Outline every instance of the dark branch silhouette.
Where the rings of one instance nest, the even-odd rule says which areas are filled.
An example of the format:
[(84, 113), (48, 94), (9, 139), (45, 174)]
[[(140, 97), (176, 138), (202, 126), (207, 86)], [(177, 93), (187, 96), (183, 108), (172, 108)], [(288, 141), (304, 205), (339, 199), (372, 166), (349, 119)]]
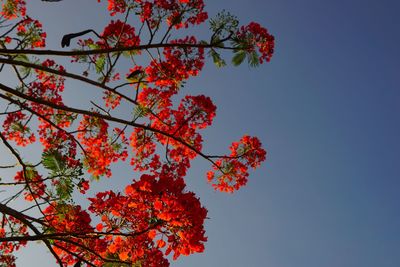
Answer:
[(61, 46), (64, 48), (65, 47), (69, 47), (70, 45), (70, 41), (74, 38), (82, 36), (88, 33), (93, 32), (97, 35), (94, 30), (90, 29), (76, 33), (72, 33), (64, 35), (61, 42)]

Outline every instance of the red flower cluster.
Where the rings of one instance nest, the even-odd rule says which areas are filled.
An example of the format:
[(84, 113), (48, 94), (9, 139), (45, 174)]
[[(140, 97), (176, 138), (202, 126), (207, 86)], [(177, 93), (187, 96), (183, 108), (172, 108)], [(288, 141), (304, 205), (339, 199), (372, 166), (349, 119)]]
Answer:
[(185, 96), (178, 108), (176, 117), (181, 117), (176, 121), (180, 121), (179, 125), (181, 125), (185, 122), (189, 128), (196, 129), (203, 129), (211, 125), (214, 118), (216, 114), (216, 106), (214, 105), (209, 97), (202, 95), (197, 96)]
[[(27, 226), (18, 220), (11, 216), (7, 216), (3, 214), (2, 220), (2, 224), (0, 227), (0, 238), (6, 237), (10, 233), (17, 236), (23, 236), (28, 235)], [(21, 247), (26, 246), (27, 242), (26, 241), (22, 241), (17, 243), (15, 242), (0, 242), (0, 262), (2, 266), (12, 267), (16, 267), (15, 261), (16, 257), (12, 255), (13, 252), (19, 250)]]
[[(165, 117), (164, 121), (154, 120), (152, 124), (153, 127), (168, 133), (177, 138), (170, 138), (156, 133), (157, 139), (161, 144), (172, 146), (167, 151), (170, 158), (176, 162), (179, 162), (181, 166), (187, 168), (190, 166), (189, 161), (197, 156), (197, 154), (193, 149), (194, 147), (197, 151), (201, 151), (203, 141), (201, 135), (196, 130), (205, 128), (211, 124), (215, 114), (216, 108), (209, 97), (201, 95), (199, 96), (186, 96), (181, 102), (177, 110), (169, 110), (169, 117)], [(182, 144), (182, 140), (187, 144), (191, 144), (191, 147)]]
[[(59, 94), (64, 91), (64, 79), (63, 77), (39, 70), (35, 70), (37, 78), (37, 80), (31, 83), (27, 93), (30, 96), (53, 102), (53, 103), (58, 105), (62, 104), (62, 96)], [(43, 67), (55, 69), (61, 73), (65, 71), (64, 67), (56, 64), (53, 60), (45, 60), (42, 64)], [(53, 109), (44, 106), (39, 104), (31, 104), (34, 109), (42, 114), (50, 114), (54, 113)]]
[[(71, 242), (65, 242), (62, 237), (54, 241), (53, 248), (54, 250), (63, 262), (68, 265), (72, 265), (76, 263), (76, 258), (67, 251), (75, 252), (79, 254), (82, 250), (82, 247), (86, 247), (92, 249), (98, 249), (99, 241), (95, 238), (83, 240), (79, 237), (85, 234), (93, 232), (93, 227), (90, 226), (91, 220), (89, 214), (78, 205), (66, 204), (62, 204), (54, 202), (43, 211), (45, 215), (44, 219), (46, 223), (46, 230), (50, 233), (62, 233), (60, 234), (70, 233), (73, 237), (72, 239), (67, 239)], [(99, 260), (88, 252), (81, 255), (96, 264), (99, 264)]]
[(19, 171), (13, 179), (17, 182), (21, 182), (26, 183), (26, 185), (28, 189), (24, 191), (24, 195), (26, 200), (29, 201), (33, 201), (33, 200), (43, 196), (45, 194), (46, 186), (43, 181), (43, 177), (35, 170), (30, 168), (28, 168), (24, 171)]
[(160, 156), (157, 154), (155, 154), (156, 147), (154, 134), (150, 132), (140, 128), (136, 128), (132, 133), (130, 137), (130, 145), (132, 149), (133, 155), (131, 160), (131, 164), (134, 168), (136, 170), (142, 171), (150, 169), (157, 170), (160, 166)]
[[(81, 121), (78, 130), (79, 132), (77, 136), (85, 150), (85, 163), (87, 166), (89, 173), (96, 177), (104, 175), (110, 177), (111, 175), (110, 164), (119, 160), (119, 159), (124, 160), (127, 158), (127, 151), (123, 149), (120, 151), (118, 144), (110, 140), (108, 132), (108, 123), (101, 119), (92, 117), (85, 115)], [(116, 131), (124, 143), (126, 140), (123, 134), (118, 128)]]
[[(76, 158), (77, 154), (77, 145), (72, 135), (67, 133), (67, 131), (57, 129), (47, 122), (42, 120), (39, 126), (39, 131), (40, 141), (43, 146), (43, 152), (51, 151), (52, 152), (57, 152), (63, 162), (70, 168), (76, 168), (81, 165), (80, 160)], [(62, 120), (62, 114), (59, 114)], [(66, 123), (64, 121), (64, 126)]]
[[(6, 254), (0, 247), (0, 254), (1, 252), (0, 259), (0, 263), (6, 264), (3, 266), (12, 267), (16, 267), (16, 266), (15, 262), (16, 258), (15, 256), (11, 254)], [(7, 245), (11, 243), (12, 242), (4, 242), (3, 245)], [(8, 248), (4, 249), (7, 250), (8, 250)]]
[(45, 220), (49, 227), (49, 231), (59, 233), (87, 233), (92, 231), (94, 229), (90, 226), (91, 220), (89, 214), (78, 205), (76, 206), (69, 204), (60, 204), (55, 202), (48, 206), (43, 212), (46, 216), (45, 215)]
[[(215, 162), (216, 163), (213, 167), (214, 170), (209, 171), (207, 174), (207, 178), (209, 182), (213, 182), (213, 187), (217, 190), (231, 193), (243, 186), (247, 183), (248, 171), (248, 167), (255, 169), (266, 159), (266, 151), (261, 147), (261, 143), (258, 138), (245, 135), (239, 142), (233, 142), (230, 148), (231, 154), (220, 159)], [(220, 174), (216, 176), (215, 170)]]
[[(140, 44), (140, 39), (135, 33), (135, 28), (130, 25), (123, 22), (119, 20), (115, 21), (112, 20), (105, 28), (101, 35), (104, 40), (100, 40), (97, 44), (102, 47), (107, 48), (107, 46), (112, 47), (131, 47), (136, 46)], [(104, 43), (106, 40), (107, 44)]]
[(247, 50), (251, 52), (257, 49), (260, 54), (259, 59), (260, 63), (263, 63), (265, 59), (268, 63), (273, 55), (274, 49), (274, 36), (268, 33), (267, 29), (263, 27), (259, 24), (252, 21), (249, 25), (241, 27), (237, 34), (237, 38), (244, 41), (251, 46)]
[(103, 99), (105, 102), (105, 106), (110, 108), (113, 109), (114, 109), (120, 105), (121, 97), (121, 96), (109, 91), (106, 91), (104, 94)]
[[(79, 161), (76, 157), (76, 149), (77, 145), (73, 138), (73, 136), (63, 129), (70, 127), (76, 116), (70, 113), (54, 109), (44, 105), (32, 102), (30, 104), (33, 110), (42, 116), (39, 119), (38, 131), (40, 138), (40, 140), (44, 148), (44, 152), (49, 151), (57, 151), (67, 166), (76, 167), (80, 165)], [(46, 100), (58, 105), (64, 105), (61, 93), (64, 91), (64, 78), (58, 75), (51, 74), (51, 73), (39, 70), (35, 70), (37, 81), (32, 82), (28, 88), (27, 95), (40, 99)], [(45, 60), (42, 64), (43, 67), (54, 69), (62, 73), (65, 72), (64, 67), (56, 64), (53, 60)]]
[[(117, 13), (121, 13), (125, 12), (127, 5), (126, 1), (124, 0), (108, 0), (108, 10), (110, 11), (112, 16), (113, 16)], [(98, 0), (98, 2), (101, 2), (101, 0)]]
[(204, 10), (204, 4), (203, 0), (108, 0), (108, 9), (113, 17), (117, 13), (124, 13), (128, 6), (135, 6), (136, 10), (140, 17), (142, 22), (148, 21), (152, 28), (155, 28), (164, 18), (168, 25), (172, 25), (177, 29), (191, 25), (201, 24), (203, 22), (208, 18), (208, 14)]
[(24, 18), (22, 22), (18, 24), (17, 30), (17, 34), (18, 36), (23, 38), (25, 43), (28, 45), (29, 44), (31, 48), (36, 48), (45, 47), (45, 40), (47, 35), (46, 34), (42, 29), (42, 25), (38, 20), (34, 20), (28, 17)]
[[(132, 262), (142, 262), (143, 266), (168, 266), (168, 262), (162, 258), (163, 253), (158, 249), (166, 245), (166, 256), (173, 250), (175, 259), (181, 255), (187, 255), (203, 251), (206, 238), (204, 234), (203, 223), (207, 213), (193, 193), (184, 191), (185, 185), (183, 180), (176, 172), (174, 168), (164, 165), (160, 172), (150, 175), (143, 174), (139, 180), (125, 188), (126, 197), (109, 191), (97, 194), (95, 198), (91, 198), (92, 203), (88, 209), (102, 218), (102, 223), (96, 228), (108, 231), (130, 229), (132, 236), (126, 237), (106, 238), (109, 244), (107, 249), (109, 253), (119, 255), (120, 260), (128, 260)], [(147, 262), (155, 260), (163, 265), (153, 265)], [(144, 255), (153, 255), (148, 258)]]
[(15, 141), (17, 145), (21, 146), (25, 146), (32, 143), (36, 140), (35, 136), (27, 125), (28, 121), (28, 116), (20, 111), (17, 111), (12, 113), (7, 114), (7, 116), (3, 123), (3, 130), (4, 130), (2, 134), (9, 140)]
[(9, 20), (13, 19), (19, 16), (25, 16), (26, 12), (26, 2), (23, 0), (5, 0), (5, 3), (2, 4), (2, 7), (1, 16)]
[[(166, 47), (163, 52), (165, 59), (162, 61), (153, 60), (145, 71), (147, 75), (147, 80), (154, 83), (159, 88), (169, 91), (171, 95), (176, 93), (182, 81), (186, 80), (191, 76), (197, 76), (203, 67), (204, 65), (204, 48), (182, 47)], [(197, 42), (196, 38), (192, 36), (188, 36), (185, 38), (171, 41), (172, 44), (196, 44)]]

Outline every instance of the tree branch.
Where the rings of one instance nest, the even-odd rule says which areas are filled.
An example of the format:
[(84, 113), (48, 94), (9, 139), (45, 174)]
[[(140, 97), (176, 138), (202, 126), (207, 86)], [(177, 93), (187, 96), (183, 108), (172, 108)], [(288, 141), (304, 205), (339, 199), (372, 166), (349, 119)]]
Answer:
[(181, 48), (214, 48), (228, 50), (235, 50), (246, 49), (246, 47), (236, 48), (238, 47), (227, 47), (221, 46), (224, 40), (220, 40), (222, 41), (216, 43), (210, 44), (197, 44), (183, 43), (173, 44), (169, 43), (165, 44), (164, 43), (141, 45), (129, 47), (116, 47), (104, 49), (82, 50), (72, 51), (50, 50), (42, 50), (20, 49), (0, 49), (0, 54), (9, 55), (23, 54), (36, 55), (59, 56), (82, 56), (89, 55), (106, 54), (116, 52), (134, 51), (150, 49), (165, 48), (172, 48), (176, 47)]
[[(41, 235), (41, 233), (27, 218), (27, 216), (7, 206), (0, 203), (0, 212), (7, 214), (17, 219), (27, 226), (37, 235)], [(61, 267), (63, 267), (63, 263), (59, 257), (55, 252), (51, 246), (50, 242), (47, 240), (42, 240), (56, 259)]]
[[(217, 164), (205, 154), (200, 151), (193, 146), (189, 144), (182, 139), (173, 135), (173, 134), (154, 128), (150, 126), (137, 123), (119, 118), (106, 115), (85, 110), (70, 107), (66, 106), (60, 106), (49, 101), (29, 96), (22, 93), (3, 84), (0, 84), (0, 89), (4, 91), (29, 101), (45, 105), (56, 109), (75, 113), (103, 119), (105, 120), (114, 122), (139, 128), (160, 134), (170, 138), (178, 142), (192, 150), (194, 152), (210, 162), (219, 168)], [(7, 97), (6, 95), (0, 94), (1, 97)]]

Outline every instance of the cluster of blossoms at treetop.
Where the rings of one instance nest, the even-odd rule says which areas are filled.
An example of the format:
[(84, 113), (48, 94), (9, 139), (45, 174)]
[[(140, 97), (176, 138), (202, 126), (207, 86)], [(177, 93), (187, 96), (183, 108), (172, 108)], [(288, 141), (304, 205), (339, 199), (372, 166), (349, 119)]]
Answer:
[[(155, 28), (158, 27), (161, 19), (165, 21), (168, 26), (178, 29), (192, 25), (201, 24), (208, 18), (208, 14), (204, 10), (205, 6), (203, 0), (108, 0), (108, 9), (112, 17), (118, 13), (125, 13), (127, 9), (135, 7), (138, 11), (141, 22), (148, 22), (151, 28)], [(102, 0), (98, 0), (99, 3)]]
[[(195, 194), (187, 190), (185, 180), (193, 159), (200, 157), (209, 162), (211, 170), (205, 176), (215, 190), (232, 193), (247, 183), (250, 169), (257, 169), (267, 156), (258, 138), (246, 135), (230, 146), (230, 153), (221, 156), (208, 154), (203, 149), (203, 130), (212, 125), (217, 108), (209, 96), (202, 95), (182, 95), (186, 81), (200, 74), (208, 56), (219, 67), (225, 66), (228, 53), (233, 53), (232, 63), (237, 66), (246, 59), (252, 67), (271, 60), (274, 49), (274, 37), (256, 22), (240, 27), (235, 17), (224, 11), (210, 21), (211, 37), (209, 41), (190, 35), (185, 36), (183, 30), (206, 22), (208, 17), (203, 0), (107, 0), (107, 6), (111, 20), (103, 30), (90, 29), (74, 33), (65, 33), (61, 41), (61, 47), (69, 50), (43, 50), (46, 45), (46, 34), (40, 22), (30, 17), (24, 0), (2, 0), (0, 27), (0, 72), (6, 69), (16, 78), (0, 82), (1, 120), (0, 139), (14, 164), (1, 167), (16, 173), (7, 181), (0, 180), (0, 186), (12, 186), (9, 197), (0, 203), (0, 266), (16, 266), (14, 252), (31, 241), (42, 241), (60, 266), (169, 266), (169, 260), (204, 251), (207, 239), (204, 227), (207, 211)], [(110, 190), (95, 193), (93, 184), (104, 178), (115, 179), (114, 166), (126, 163), (132, 172), (132, 177), (128, 177), (124, 190)], [(77, 97), (70, 85), (71, 81), (96, 91), (90, 96)], [(79, 205), (73, 200), (80, 193), (88, 201)], [(36, 159), (28, 156), (27, 147), (41, 154)], [(10, 205), (20, 199), (26, 208), (18, 209)], [(61, 65), (61, 61), (71, 63), (65, 67)]]

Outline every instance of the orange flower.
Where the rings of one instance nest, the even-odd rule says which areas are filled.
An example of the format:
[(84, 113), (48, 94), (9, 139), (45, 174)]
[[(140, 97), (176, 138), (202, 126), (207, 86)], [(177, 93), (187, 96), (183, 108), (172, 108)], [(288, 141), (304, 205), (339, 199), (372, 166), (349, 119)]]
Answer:
[(129, 257), (129, 253), (126, 251), (121, 252), (119, 253), (119, 257), (122, 261), (126, 261)]

